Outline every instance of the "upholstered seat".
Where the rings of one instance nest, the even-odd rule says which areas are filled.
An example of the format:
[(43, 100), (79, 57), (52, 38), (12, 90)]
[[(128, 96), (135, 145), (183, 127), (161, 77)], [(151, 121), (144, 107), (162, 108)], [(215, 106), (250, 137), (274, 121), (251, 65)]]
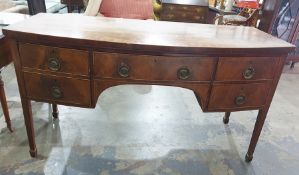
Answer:
[(225, 23), (233, 21), (234, 22), (244, 22), (248, 19), (247, 18), (239, 15), (227, 15), (223, 16), (223, 22)]
[(216, 17), (215, 16), (214, 23), (218, 24), (231, 25), (238, 25), (253, 26), (255, 27), (257, 23), (259, 11), (259, 9), (250, 9), (244, 8), (239, 14), (235, 15), (220, 15)]
[(142, 19), (152, 19), (153, 17), (153, 1), (151, 0), (90, 0), (87, 6), (86, 10), (85, 15), (91, 16), (95, 16), (99, 13), (104, 16), (107, 17), (125, 18)]

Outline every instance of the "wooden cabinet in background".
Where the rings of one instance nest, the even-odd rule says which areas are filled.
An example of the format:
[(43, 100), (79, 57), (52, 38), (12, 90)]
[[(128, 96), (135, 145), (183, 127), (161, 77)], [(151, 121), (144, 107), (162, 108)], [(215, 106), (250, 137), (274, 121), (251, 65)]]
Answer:
[(177, 0), (160, 0), (162, 5), (162, 7), (160, 10), (160, 20), (163, 21), (185, 22), (194, 23), (207, 23), (207, 19), (209, 10), (209, 1), (207, 0), (191, 0), (187, 1)]
[(262, 13), (260, 19), (259, 29), (271, 34), (279, 38), (296, 45), (297, 46), (296, 51), (289, 54), (288, 59), (290, 61), (292, 61), (292, 68), (295, 62), (299, 61), (299, 44), (298, 39), (299, 25), (298, 27), (299, 21), (299, 0), (265, 0), (262, 9)]

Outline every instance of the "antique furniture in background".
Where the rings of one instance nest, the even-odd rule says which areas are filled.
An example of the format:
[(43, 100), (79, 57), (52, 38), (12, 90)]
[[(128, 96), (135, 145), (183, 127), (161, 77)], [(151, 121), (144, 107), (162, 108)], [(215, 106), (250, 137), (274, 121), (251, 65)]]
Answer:
[(30, 13), (28, 12), (28, 8), (27, 1), (25, 0), (15, 1), (11, 0), (0, 0), (0, 12), (19, 13), (26, 14)]
[(45, 12), (46, 12), (46, 9), (45, 0), (27, 0), (28, 4), (29, 12), (30, 15), (34, 15), (38, 13)]
[(6, 66), (12, 62), (12, 56), (9, 48), (9, 44), (7, 39), (6, 38), (2, 33), (2, 27), (5, 26), (18, 22), (27, 18), (29, 17), (26, 15), (14, 13), (8, 13), (0, 12), (0, 22), (1, 20), (0, 27), (0, 99), (2, 107), (4, 117), (7, 124), (7, 127), (12, 133), (13, 131), (11, 123), (7, 104), (4, 87), (4, 83), (2, 79), (1, 72), (2, 69)]
[(81, 11), (85, 6), (84, 1), (82, 0), (61, 0), (61, 4), (63, 4), (67, 5), (68, 12), (71, 13), (76, 9), (76, 11), (77, 9), (79, 14)]
[(191, 0), (187, 1), (173, 0), (158, 0), (161, 1), (162, 7), (159, 13), (159, 19), (162, 21), (187, 22), (192, 23), (207, 23), (207, 20), (209, 8), (209, 4), (208, 0)]
[(98, 16), (113, 17), (117, 18), (136, 19), (140, 19), (145, 20), (154, 18), (153, 5), (154, 5), (153, 0), (137, 0), (139, 1), (133, 0), (90, 0), (87, 5), (86, 10), (84, 14), (88, 16)]
[(294, 68), (295, 63), (298, 62), (299, 62), (299, 18), (297, 15), (296, 24), (293, 28), (292, 31), (292, 36), (291, 34), (292, 38), (290, 42), (291, 42), (291, 43), (296, 45), (296, 50), (290, 54), (288, 56), (287, 60), (292, 62), (291, 64), (291, 68)]
[(209, 6), (209, 10), (207, 22), (209, 24), (215, 24), (215, 17), (218, 15), (222, 16), (227, 15), (236, 15), (237, 13), (233, 11), (222, 9), (221, 9), (218, 7)]
[(277, 14), (281, 5), (282, 0), (264, 0), (264, 2), (262, 5), (261, 9), (261, 13), (259, 17), (260, 21), (258, 27), (261, 30), (267, 33), (271, 33), (272, 31), (273, 25), (275, 21)]
[[(176, 86), (193, 90), (201, 108), (205, 112), (226, 112), (223, 121), (228, 123), (230, 112), (248, 110), (259, 110), (246, 157), (246, 161), (252, 161), (254, 151), (280, 77), (287, 54), (294, 50), (294, 46), (284, 41), (251, 27), (214, 25), (208, 25), (124, 19), (102, 18), (97, 18), (80, 15), (39, 14), (23, 22), (6, 27), (3, 32), (9, 38), (14, 60), (29, 143), (31, 156), (36, 157), (37, 153), (31, 104), (31, 100), (57, 104), (91, 108), (95, 108), (100, 94), (109, 87), (126, 84), (142, 84)], [(45, 31), (44, 21), (49, 25)]]
[(282, 0), (277, 14), (274, 23), (273, 21), (272, 34), (273, 35), (284, 40), (297, 45), (297, 47), (296, 51), (290, 54), (289, 53), (288, 60), (292, 62), (291, 67), (293, 67), (296, 61), (299, 61), (299, 49), (298, 34), (299, 30), (298, 26), (299, 20), (299, 1), (297, 0)]
[(235, 15), (219, 15), (215, 17), (214, 22), (215, 23), (226, 25), (238, 25), (251, 26), (256, 27), (259, 13), (258, 14), (259, 10), (257, 9), (250, 9), (244, 8), (239, 14)]

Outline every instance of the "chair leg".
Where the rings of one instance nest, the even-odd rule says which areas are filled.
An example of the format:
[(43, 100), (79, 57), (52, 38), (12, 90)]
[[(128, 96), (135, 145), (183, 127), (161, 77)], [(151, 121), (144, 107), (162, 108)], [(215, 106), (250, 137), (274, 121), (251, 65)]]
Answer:
[(225, 114), (223, 118), (223, 122), (224, 124), (228, 124), (229, 120), (229, 119), (231, 112), (225, 112)]
[(52, 104), (52, 114), (53, 118), (57, 119), (59, 114), (59, 113), (58, 109), (57, 104)]
[(7, 124), (7, 127), (12, 133), (13, 131), (10, 118), (8, 108), (7, 102), (5, 94), (4, 85), (4, 83), (2, 79), (1, 72), (0, 73), (0, 98), (3, 111), (3, 112), (5, 119), (5, 120)]

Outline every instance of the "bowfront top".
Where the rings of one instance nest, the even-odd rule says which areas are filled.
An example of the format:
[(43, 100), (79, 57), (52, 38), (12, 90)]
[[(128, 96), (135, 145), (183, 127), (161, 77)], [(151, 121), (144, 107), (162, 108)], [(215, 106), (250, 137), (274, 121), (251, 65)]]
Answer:
[(4, 34), (12, 38), (16, 37), (20, 40), (25, 39), (34, 41), (37, 39), (50, 43), (60, 41), (67, 45), (80, 45), (86, 47), (125, 50), (141, 51), (145, 52), (149, 51), (161, 54), (216, 54), (221, 52), (222, 55), (229, 54), (244, 54), (245, 51), (251, 54), (278, 54), (286, 54), (296, 48), (291, 44), (270, 35), (252, 27), (238, 26), (228, 26), (204, 24), (198, 24), (141, 20), (85, 16), (78, 14), (39, 14), (21, 22), (4, 28)]

